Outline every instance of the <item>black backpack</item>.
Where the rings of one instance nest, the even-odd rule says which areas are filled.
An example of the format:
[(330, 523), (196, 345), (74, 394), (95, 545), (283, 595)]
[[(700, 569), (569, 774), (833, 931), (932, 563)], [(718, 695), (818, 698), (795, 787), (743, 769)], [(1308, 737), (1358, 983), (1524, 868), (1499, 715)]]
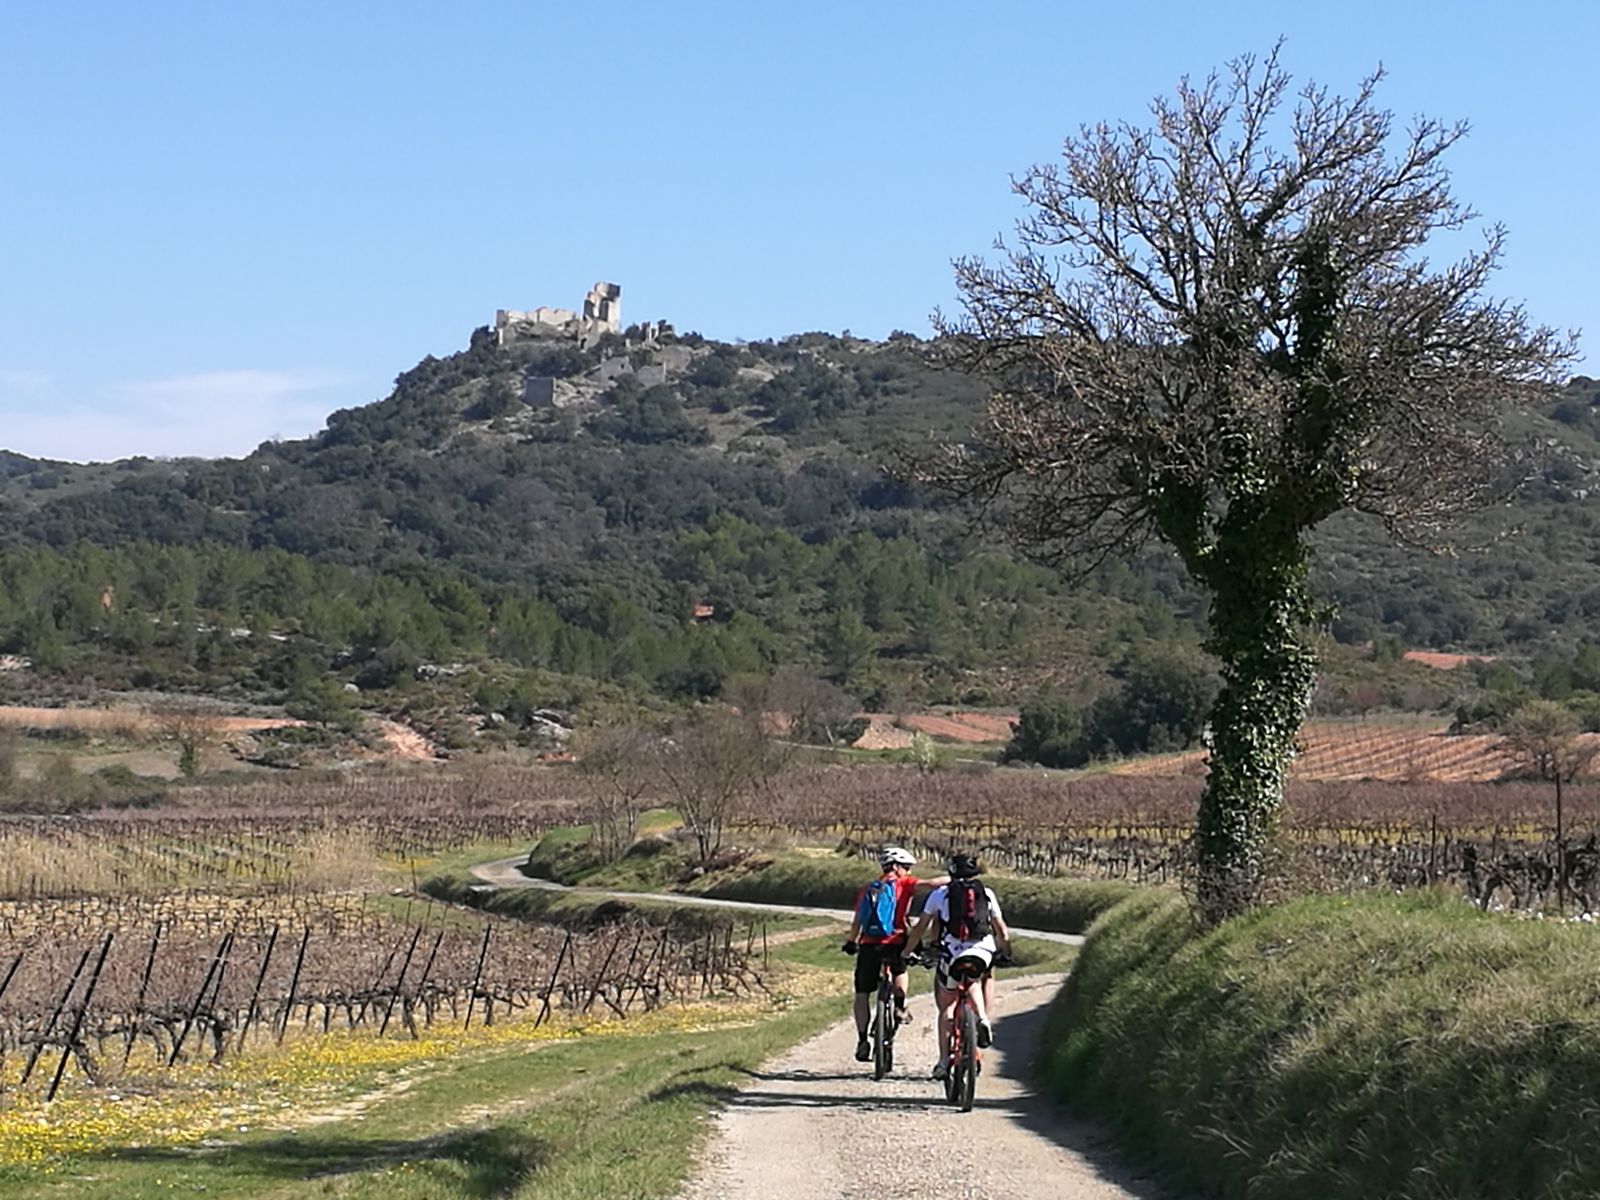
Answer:
[(958, 942), (966, 943), (977, 942), (991, 934), (991, 915), (987, 890), (979, 880), (967, 878), (954, 880), (948, 885), (947, 896), (949, 918), (945, 931)]

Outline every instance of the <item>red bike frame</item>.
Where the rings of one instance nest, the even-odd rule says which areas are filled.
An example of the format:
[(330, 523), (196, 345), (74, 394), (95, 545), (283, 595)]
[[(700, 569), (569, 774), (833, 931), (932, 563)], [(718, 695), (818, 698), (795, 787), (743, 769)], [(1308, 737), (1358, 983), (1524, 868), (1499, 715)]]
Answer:
[[(945, 1047), (947, 1055), (948, 1070), (944, 1082), (947, 1101), (960, 1107), (963, 1112), (971, 1111), (974, 1101), (976, 1076), (981, 1072), (981, 1052), (977, 1043), (978, 1021), (977, 1012), (970, 995), (972, 987), (981, 986), (985, 971), (955, 970), (953, 963), (950, 975), (956, 996)], [(919, 957), (918, 964), (935, 970), (936, 997), (938, 988), (937, 958)]]

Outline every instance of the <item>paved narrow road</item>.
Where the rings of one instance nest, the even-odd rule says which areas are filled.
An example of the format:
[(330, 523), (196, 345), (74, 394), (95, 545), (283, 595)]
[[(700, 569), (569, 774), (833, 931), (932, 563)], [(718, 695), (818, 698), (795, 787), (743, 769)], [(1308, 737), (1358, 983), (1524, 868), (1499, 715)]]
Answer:
[[(471, 874), (485, 884), (498, 888), (528, 888), (626, 900), (645, 899), (688, 906), (730, 908), (816, 916), (850, 922), (853, 915), (850, 910), (812, 906), (729, 900), (667, 892), (644, 893), (588, 887), (572, 887), (541, 879), (530, 878), (521, 872), (520, 866), (526, 859), (525, 854), (476, 865), (470, 868)], [(1081, 935), (1013, 927), (1014, 935), (1078, 946), (1084, 941)], [(870, 877), (864, 868), (863, 881)]]
[(895, 1074), (874, 1084), (868, 1065), (853, 1061), (854, 1024), (847, 1020), (758, 1070), (717, 1118), (707, 1157), (679, 1200), (726, 1200), (730, 1195), (777, 1200), (1004, 1200), (1037, 1200), (1042, 1196), (1078, 1200), (1163, 1200), (1168, 1195), (1120, 1165), (1094, 1127), (1078, 1122), (1032, 1091), (1027, 1081), (1029, 1062), (1042, 1028), (1045, 1009), (1061, 983), (1060, 975), (998, 979), (996, 1043), (986, 1054), (973, 1112), (965, 1114), (944, 1103), (942, 1087), (927, 1077), (936, 1054), (930, 997), (913, 997), (914, 1023), (899, 1032)]

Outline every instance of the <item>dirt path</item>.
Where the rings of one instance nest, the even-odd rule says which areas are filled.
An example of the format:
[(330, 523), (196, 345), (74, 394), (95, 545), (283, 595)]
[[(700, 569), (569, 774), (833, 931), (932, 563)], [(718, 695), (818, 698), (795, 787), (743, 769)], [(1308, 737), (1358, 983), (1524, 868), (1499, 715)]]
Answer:
[(410, 761), (436, 761), (439, 757), (438, 748), (424, 736), (410, 727), (392, 719), (376, 718), (373, 723), (390, 757)]
[(966, 1115), (944, 1104), (941, 1087), (926, 1077), (936, 1055), (930, 998), (913, 998), (914, 1023), (899, 1032), (896, 1073), (874, 1084), (868, 1066), (853, 1061), (854, 1028), (848, 1020), (765, 1065), (717, 1118), (708, 1155), (679, 1200), (720, 1200), (733, 1195), (774, 1200), (909, 1200), (935, 1194), (945, 1200), (1036, 1200), (1040, 1195), (1077, 1200), (1159, 1200), (1168, 1195), (1118, 1163), (1093, 1127), (1077, 1122), (1031, 1090), (1027, 1082), (1029, 1060), (1042, 1030), (1045, 1008), (1061, 984), (1060, 975), (998, 979), (996, 1045), (986, 1052), (974, 1110)]
[[(572, 887), (524, 875), (519, 868), (527, 856), (518, 856), (475, 865), (469, 869), (474, 877), (495, 888), (527, 888), (622, 900), (648, 900), (690, 906), (755, 910), (829, 918), (847, 923), (851, 921), (853, 914), (850, 910), (811, 906), (722, 899), (668, 892), (635, 892), (588, 887)], [(1080, 935), (1013, 927), (1013, 934), (1062, 944), (1081, 945), (1084, 939)]]
[(135, 708), (47, 708), (7, 705), (0, 705), (0, 727), (42, 730), (70, 730), (82, 732), (145, 735), (163, 731), (169, 722), (182, 720), (210, 733), (245, 733), (301, 725), (306, 722), (290, 718), (176, 714), (168, 716)]
[[(215, 736), (246, 734), (306, 725), (305, 721), (287, 717), (251, 717), (182, 712), (164, 713), (133, 707), (91, 708), (52, 708), (0, 705), (0, 727), (42, 731), (67, 730), (88, 734), (142, 738), (171, 733), (177, 724)], [(375, 716), (370, 722), (384, 748), (379, 757), (410, 762), (431, 762), (439, 760), (438, 748), (419, 732), (396, 720)]]

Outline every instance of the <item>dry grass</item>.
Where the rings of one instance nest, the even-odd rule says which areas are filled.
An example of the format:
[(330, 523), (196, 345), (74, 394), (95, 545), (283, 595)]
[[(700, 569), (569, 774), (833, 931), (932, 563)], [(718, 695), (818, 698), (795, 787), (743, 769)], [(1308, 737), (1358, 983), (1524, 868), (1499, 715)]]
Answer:
[(44, 837), (25, 832), (0, 831), (0, 897), (24, 897), (48, 892), (51, 879), (70, 883), (71, 890), (88, 893), (111, 893), (124, 890), (125, 869), (113, 844), (78, 838)]
[[(0, 727), (18, 729), (48, 731), (74, 731), (104, 736), (147, 737), (164, 733), (173, 719), (172, 714), (153, 713), (134, 708), (49, 708), (0, 705)], [(300, 721), (284, 718), (196, 715), (185, 714), (183, 719), (196, 724), (211, 733), (241, 733), (305, 724)]]
[(369, 834), (360, 829), (329, 828), (305, 833), (291, 852), (294, 876), (298, 886), (314, 891), (346, 891), (372, 888), (385, 870), (385, 861)]

